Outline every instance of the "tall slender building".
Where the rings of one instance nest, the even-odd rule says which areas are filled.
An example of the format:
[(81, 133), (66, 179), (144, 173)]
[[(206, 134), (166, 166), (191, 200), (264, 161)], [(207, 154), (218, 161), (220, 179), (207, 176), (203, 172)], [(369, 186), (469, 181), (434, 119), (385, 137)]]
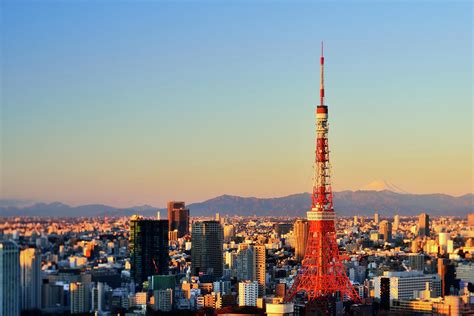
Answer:
[(259, 285), (259, 292), (258, 290), (259, 297), (263, 297), (265, 293), (266, 287), (265, 277), (266, 273), (266, 251), (264, 245), (259, 245), (242, 243), (239, 246), (236, 259), (237, 271), (237, 275), (238, 279), (243, 281), (248, 280), (257, 281)]
[(350, 282), (340, 255), (336, 238), (335, 215), (333, 204), (333, 197), (330, 179), (330, 168), (328, 134), (328, 107), (324, 101), (324, 59), (322, 51), (321, 60), (321, 73), (320, 104), (316, 108), (316, 142), (314, 177), (312, 196), (312, 208), (307, 213), (309, 224), (309, 232), (304, 260), (301, 268), (285, 300), (289, 301), (299, 292), (304, 292), (308, 302), (307, 309), (308, 313), (318, 310), (328, 314), (333, 311), (337, 300), (344, 299), (351, 299), (357, 302), (361, 301), (359, 296)]
[(398, 231), (400, 224), (400, 217), (398, 214), (394, 216), (393, 229), (396, 233)]
[(425, 213), (423, 213), (419, 215), (418, 234), (418, 236), (423, 237), (427, 236), (428, 238), (430, 235), (430, 228), (429, 215)]
[(190, 214), (189, 210), (185, 206), (185, 202), (171, 201), (168, 204), (168, 211), (169, 231), (178, 230), (178, 238), (182, 237), (189, 234), (189, 222)]
[(297, 261), (300, 262), (304, 258), (306, 247), (308, 237), (309, 227), (309, 222), (306, 220), (297, 220), (294, 225), (294, 232), (296, 245), (295, 246), (295, 256)]
[(164, 220), (146, 219), (140, 216), (134, 215), (130, 221), (130, 242), (129, 242), (131, 262), (131, 276), (137, 286), (141, 288), (143, 282), (153, 275), (160, 275), (168, 273), (169, 258), (168, 239), (168, 221)]
[(383, 240), (387, 242), (390, 242), (392, 239), (392, 224), (388, 220), (384, 220), (380, 222), (379, 227), (379, 233), (383, 235)]
[(27, 311), (41, 308), (41, 288), (42, 284), (41, 273), (41, 254), (36, 248), (29, 248), (21, 251), (20, 254), (21, 288), (21, 309)]
[(222, 277), (223, 273), (223, 229), (221, 224), (216, 221), (201, 221), (199, 222), (193, 222), (192, 229), (191, 270), (193, 275), (207, 274), (212, 275), (218, 278)]
[(15, 243), (11, 241), (0, 241), (0, 316), (20, 316), (20, 272), (19, 249)]

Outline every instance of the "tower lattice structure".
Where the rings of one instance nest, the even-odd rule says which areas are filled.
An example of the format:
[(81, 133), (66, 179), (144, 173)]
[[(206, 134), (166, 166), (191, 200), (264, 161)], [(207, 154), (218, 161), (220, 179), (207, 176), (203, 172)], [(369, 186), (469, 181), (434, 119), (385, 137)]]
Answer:
[(343, 258), (339, 252), (336, 239), (335, 220), (335, 214), (333, 206), (333, 197), (330, 178), (330, 167), (328, 137), (328, 107), (324, 101), (324, 60), (323, 47), (321, 44), (320, 99), (320, 104), (316, 109), (316, 149), (311, 210), (307, 214), (309, 225), (309, 233), (307, 241), (306, 250), (302, 265), (296, 278), (286, 297), (286, 301), (291, 301), (298, 292), (305, 292), (308, 302), (319, 303), (335, 300), (351, 300), (355, 302), (360, 302), (360, 298), (347, 277), (343, 263)]

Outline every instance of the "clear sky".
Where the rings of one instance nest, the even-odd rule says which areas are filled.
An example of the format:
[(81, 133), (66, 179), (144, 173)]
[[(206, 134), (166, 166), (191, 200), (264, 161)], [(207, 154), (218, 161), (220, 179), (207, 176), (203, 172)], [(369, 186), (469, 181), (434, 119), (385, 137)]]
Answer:
[(472, 33), (473, 8), (470, 1), (168, 1), (25, 1), (2, 0), (1, 5), (1, 192), (2, 198), (25, 198), (44, 201), (60, 201), (72, 204), (97, 203), (126, 206), (146, 203), (162, 207), (167, 200), (199, 201), (222, 194), (265, 197), (276, 197), (310, 190), (314, 147), (314, 107), (318, 102), (320, 41), (324, 39), (326, 50), (326, 97), (330, 110), (330, 144), (334, 190), (357, 189), (376, 179), (385, 179), (412, 193), (445, 193), (457, 195), (473, 192)]

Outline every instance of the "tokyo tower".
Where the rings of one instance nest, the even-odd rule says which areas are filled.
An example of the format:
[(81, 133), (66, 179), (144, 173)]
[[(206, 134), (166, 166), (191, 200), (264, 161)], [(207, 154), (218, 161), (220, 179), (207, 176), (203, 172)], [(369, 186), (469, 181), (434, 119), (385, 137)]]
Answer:
[(307, 241), (305, 256), (302, 262), (302, 266), (298, 273), (292, 286), (288, 292), (285, 301), (291, 301), (298, 292), (305, 292), (309, 304), (313, 304), (326, 314), (328, 314), (327, 306), (336, 300), (351, 300), (355, 302), (360, 302), (359, 296), (351, 284), (346, 274), (342, 256), (340, 255), (336, 239), (335, 220), (335, 213), (333, 207), (333, 197), (330, 178), (330, 168), (328, 138), (328, 108), (324, 100), (324, 61), (323, 44), (321, 44), (320, 73), (320, 104), (316, 109), (316, 143), (315, 162), (311, 210), (307, 214), (309, 225), (309, 233)]

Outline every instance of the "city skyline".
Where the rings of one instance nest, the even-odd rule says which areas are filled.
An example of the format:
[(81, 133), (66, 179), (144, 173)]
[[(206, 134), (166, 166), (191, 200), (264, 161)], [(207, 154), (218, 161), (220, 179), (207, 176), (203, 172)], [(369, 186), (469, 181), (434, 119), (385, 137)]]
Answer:
[[(319, 75), (318, 70), (319, 39), (325, 39), (327, 56), (326, 100), (331, 112), (330, 142), (335, 191), (360, 188), (376, 179), (387, 179), (411, 193), (445, 193), (457, 196), (472, 192), (472, 53), (471, 4), (467, 2), (443, 3), (391, 3), (380, 5), (347, 2), (343, 5), (326, 3), (286, 5), (282, 3), (261, 3), (245, 9), (233, 3), (228, 8), (214, 3), (139, 3), (134, 7), (122, 1), (114, 6), (89, 2), (73, 3), (16, 3), (4, 0), (2, 7), (5, 30), (2, 46), (2, 154), (1, 197), (67, 202), (71, 204), (104, 203), (120, 206), (139, 204), (163, 205), (170, 200), (200, 201), (222, 194), (267, 197), (310, 191), (314, 129), (314, 106), (318, 103)], [(100, 10), (86, 10), (92, 5)], [(401, 15), (405, 23), (397, 23)]]

